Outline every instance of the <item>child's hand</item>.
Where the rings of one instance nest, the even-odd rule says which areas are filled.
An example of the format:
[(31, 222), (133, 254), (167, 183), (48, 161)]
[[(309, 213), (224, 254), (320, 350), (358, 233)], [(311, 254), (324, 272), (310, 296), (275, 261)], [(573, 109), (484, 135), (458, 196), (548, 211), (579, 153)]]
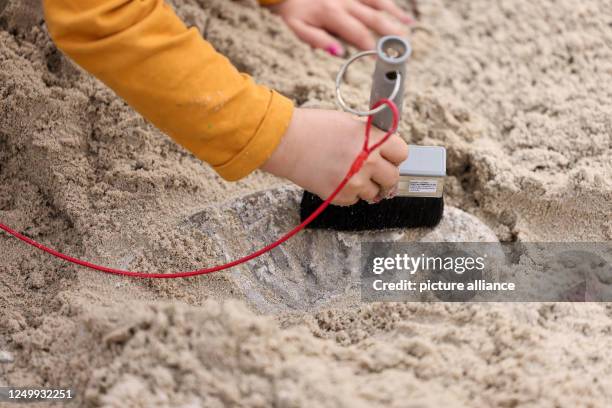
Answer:
[[(354, 119), (350, 114), (336, 111), (312, 109), (295, 109), (292, 120), (281, 142), (270, 158), (261, 168), (266, 171), (289, 180), (324, 199), (329, 196), (342, 180), (363, 146), (365, 122)], [(370, 202), (374, 202), (386, 197), (396, 186), (399, 178), (399, 164), (407, 158), (408, 146), (399, 136), (393, 135), (380, 147), (371, 153), (359, 172), (353, 176), (347, 185), (336, 198), (333, 203), (337, 205), (352, 205), (360, 199)], [(373, 128), (370, 138), (371, 145), (380, 140), (385, 134), (378, 129)]]
[(411, 17), (397, 6), (392, 0), (286, 0), (270, 8), (281, 16), (289, 27), (294, 31), (299, 38), (314, 47), (323, 49), (334, 55), (339, 56), (345, 54), (342, 46), (332, 35), (336, 35), (348, 42), (361, 49), (373, 49), (375, 45), (375, 39), (371, 31), (381, 35), (405, 35), (406, 31), (397, 21), (407, 24), (413, 21)]

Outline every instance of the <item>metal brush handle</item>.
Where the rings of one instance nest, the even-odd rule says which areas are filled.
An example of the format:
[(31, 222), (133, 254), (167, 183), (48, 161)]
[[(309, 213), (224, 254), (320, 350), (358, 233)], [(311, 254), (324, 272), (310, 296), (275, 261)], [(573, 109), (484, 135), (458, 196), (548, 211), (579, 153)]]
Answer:
[[(399, 117), (401, 120), (406, 74), (406, 64), (411, 54), (411, 47), (407, 40), (398, 36), (385, 36), (378, 41), (376, 49), (377, 60), (372, 84), (370, 100), (370, 106), (391, 94), (392, 91), (399, 88), (399, 91), (389, 98), (394, 102), (400, 113)], [(384, 109), (374, 114), (373, 124), (382, 130), (387, 131), (392, 127), (393, 121), (393, 113), (388, 109)]]
[(392, 100), (398, 108), (401, 118), (405, 78), (405, 65), (411, 54), (411, 48), (408, 41), (398, 36), (385, 36), (378, 41), (376, 50), (363, 51), (353, 56), (343, 64), (336, 78), (336, 98), (339, 105), (343, 110), (359, 116), (369, 116), (374, 115), (373, 124), (382, 130), (389, 130), (393, 122), (393, 115), (386, 105), (382, 105), (377, 108), (366, 111), (362, 111), (351, 108), (345, 102), (341, 92), (341, 85), (348, 67), (358, 59), (371, 55), (376, 55), (377, 59), (375, 71), (373, 77), (372, 89), (370, 99), (370, 107), (383, 98)]

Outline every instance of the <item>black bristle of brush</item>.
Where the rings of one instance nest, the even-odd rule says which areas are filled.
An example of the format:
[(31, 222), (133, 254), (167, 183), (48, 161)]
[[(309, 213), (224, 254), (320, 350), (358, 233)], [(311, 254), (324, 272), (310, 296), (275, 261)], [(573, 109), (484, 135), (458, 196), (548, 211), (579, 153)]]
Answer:
[[(364, 201), (360, 201), (356, 204), (351, 206), (340, 206), (330, 205), (314, 220), (306, 227), (312, 229), (329, 229), (341, 231), (353, 231), (376, 230), (428, 227), (435, 227), (442, 218), (444, 207), (443, 197), (438, 198), (420, 197), (397, 197), (384, 200), (376, 204), (369, 204)], [(324, 202), (318, 196), (305, 191), (302, 198), (300, 209), (300, 215), (302, 222)]]

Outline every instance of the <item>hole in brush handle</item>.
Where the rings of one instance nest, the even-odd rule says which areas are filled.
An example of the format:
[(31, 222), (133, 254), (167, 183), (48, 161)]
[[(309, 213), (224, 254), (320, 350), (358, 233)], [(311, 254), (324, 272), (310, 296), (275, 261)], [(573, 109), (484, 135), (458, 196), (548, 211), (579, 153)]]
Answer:
[(397, 80), (398, 78), (398, 72), (396, 71), (390, 71), (385, 74), (385, 78), (388, 80), (393, 82)]

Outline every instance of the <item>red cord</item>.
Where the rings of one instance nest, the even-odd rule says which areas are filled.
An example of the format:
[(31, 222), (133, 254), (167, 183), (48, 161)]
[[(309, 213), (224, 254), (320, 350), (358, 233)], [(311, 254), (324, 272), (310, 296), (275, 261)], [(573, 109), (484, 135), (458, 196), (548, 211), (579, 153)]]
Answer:
[(20, 233), (1, 223), (0, 228), (10, 234), (28, 244), (65, 261), (95, 270), (112, 274), (141, 278), (160, 278), (164, 279), (188, 277), (216, 272), (233, 267), (253, 259), (275, 248), (291, 238), (303, 229), (319, 215), (329, 205), (345, 186), (353, 175), (358, 172), (371, 152), (388, 140), (398, 127), (399, 113), (396, 105), (390, 100), (382, 99), (372, 107), (375, 108), (385, 103), (393, 112), (393, 126), (378, 143), (372, 146), (368, 146), (373, 117), (369, 116), (366, 126), (364, 144), (362, 150), (353, 163), (349, 171), (339, 185), (325, 201), (306, 219), (300, 224), (280, 238), (274, 242), (248, 255), (225, 264), (203, 269), (185, 272), (169, 273), (159, 273), (134, 272), (101, 266), (63, 254), (36, 241)]

